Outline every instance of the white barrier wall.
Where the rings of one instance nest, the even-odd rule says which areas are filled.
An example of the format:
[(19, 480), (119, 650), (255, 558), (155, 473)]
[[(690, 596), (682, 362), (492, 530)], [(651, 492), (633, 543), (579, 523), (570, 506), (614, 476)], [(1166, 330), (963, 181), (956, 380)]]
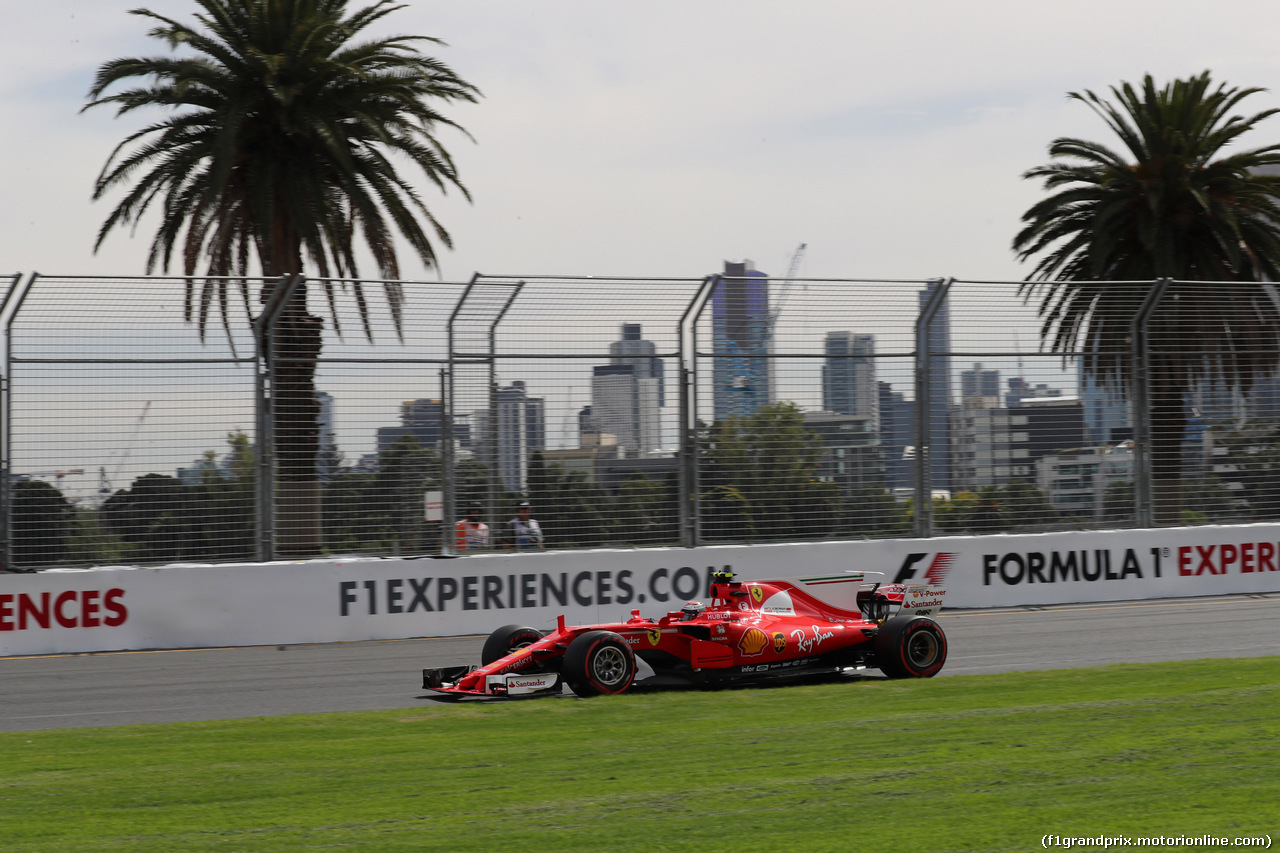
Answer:
[(478, 555), (459, 559), (346, 559), (242, 565), (178, 566), (150, 569), (116, 567), (0, 576), (0, 656), (130, 649), (304, 643), (485, 633), (507, 622), (550, 628), (562, 612), (571, 623), (617, 620), (637, 608), (646, 616), (657, 616), (705, 593), (712, 570), (730, 568), (746, 580), (854, 570), (883, 573), (884, 581), (931, 582), (947, 586), (946, 607), (963, 608), (1280, 591), (1280, 524), (1167, 529), (700, 548)]

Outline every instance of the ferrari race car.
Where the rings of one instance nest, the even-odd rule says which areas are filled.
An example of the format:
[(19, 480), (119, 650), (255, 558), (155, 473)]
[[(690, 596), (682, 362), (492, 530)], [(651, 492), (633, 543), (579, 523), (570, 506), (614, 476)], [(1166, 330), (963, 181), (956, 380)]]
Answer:
[(480, 666), (468, 665), (423, 670), (423, 688), (448, 698), (529, 696), (561, 692), (565, 684), (581, 697), (619, 693), (633, 686), (719, 685), (833, 674), (874, 667), (890, 678), (932, 677), (944, 666), (948, 645), (941, 627), (930, 617), (940, 610), (945, 590), (937, 586), (868, 583), (862, 574), (741, 582), (727, 571), (714, 576), (707, 605), (694, 601), (654, 622), (634, 610), (624, 623), (569, 627), (561, 615), (555, 630), (547, 634), (527, 626), (507, 625), (491, 633), (483, 647)]

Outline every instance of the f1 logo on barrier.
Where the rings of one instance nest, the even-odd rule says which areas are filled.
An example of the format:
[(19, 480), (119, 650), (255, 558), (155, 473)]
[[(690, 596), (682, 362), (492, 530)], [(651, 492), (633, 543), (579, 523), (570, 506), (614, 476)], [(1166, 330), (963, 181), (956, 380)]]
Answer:
[[(937, 552), (924, 574), (924, 580), (933, 585), (942, 585), (958, 554), (946, 552)], [(906, 556), (893, 581), (896, 584), (904, 583), (915, 578), (917, 570), (915, 566), (931, 555), (928, 551), (919, 553), (911, 553)]]

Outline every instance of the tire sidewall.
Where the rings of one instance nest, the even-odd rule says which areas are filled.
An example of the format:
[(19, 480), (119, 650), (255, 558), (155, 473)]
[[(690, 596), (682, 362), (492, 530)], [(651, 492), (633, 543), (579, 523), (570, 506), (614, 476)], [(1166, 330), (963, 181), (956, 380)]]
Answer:
[(499, 628), (490, 634), (486, 640), (482, 649), (481, 662), (483, 666), (487, 666), (509, 655), (519, 647), (531, 644), (543, 638), (542, 633), (535, 628), (514, 624)]
[[(891, 678), (926, 678), (934, 676), (942, 669), (947, 657), (947, 642), (941, 627), (934, 621), (926, 617), (918, 617), (902, 623), (889, 623), (882, 629), (883, 637), (877, 644), (877, 655), (881, 670)], [(912, 661), (908, 651), (911, 640), (922, 631), (931, 635), (937, 644), (937, 651), (932, 661), (923, 666)]]
[[(565, 653), (562, 673), (572, 689), (580, 696), (617, 694), (626, 690), (634, 680), (636, 669), (635, 657), (631, 648), (620, 635), (607, 631), (589, 631), (574, 639)], [(597, 679), (594, 666), (597, 656), (607, 650), (618, 650), (625, 660), (626, 670), (624, 677), (618, 683), (606, 684)]]

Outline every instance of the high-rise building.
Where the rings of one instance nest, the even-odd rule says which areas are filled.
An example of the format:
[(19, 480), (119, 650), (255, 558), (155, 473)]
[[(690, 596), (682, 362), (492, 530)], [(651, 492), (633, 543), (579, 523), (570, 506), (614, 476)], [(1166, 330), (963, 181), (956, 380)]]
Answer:
[(614, 435), (621, 454), (640, 457), (661, 447), (661, 426), (658, 401), (659, 397), (659, 381), (657, 377), (641, 375), (635, 364), (611, 364), (596, 366), (593, 370), (590, 420), (597, 433)]
[(907, 458), (908, 448), (914, 449), (915, 440), (914, 431), (916, 408), (914, 400), (907, 400), (904, 393), (894, 391), (889, 382), (878, 382), (879, 400), (879, 443), (884, 462), (885, 486), (892, 490), (907, 490), (914, 486), (914, 470), (912, 462)]
[(545, 402), (544, 398), (528, 396), (524, 381), (513, 381), (511, 385), (498, 389), (495, 402), (497, 419), (496, 435), (490, 431), (490, 411), (481, 409), (473, 413), (471, 431), (473, 453), (480, 461), (492, 463), (496, 454), (496, 472), (507, 491), (522, 492), (526, 489), (529, 457), (535, 451), (544, 450), (546, 445)]
[(851, 496), (862, 489), (870, 487), (884, 488), (885, 482), (885, 465), (879, 442), (879, 436), (870, 416), (859, 414), (820, 412), (806, 412), (803, 417), (806, 431), (816, 433), (821, 439), (822, 453), (818, 461), (817, 477), (839, 485), (844, 495)]
[(831, 331), (826, 333), (824, 344), (825, 361), (822, 370), (823, 410), (834, 413), (861, 415), (868, 418), (873, 430), (878, 430), (879, 389), (876, 380), (874, 355), (876, 338), (870, 334), (857, 334), (847, 331)]
[(665, 406), (665, 388), (664, 363), (662, 359), (656, 356), (656, 347), (653, 342), (642, 339), (642, 325), (638, 323), (622, 323), (620, 329), (621, 339), (611, 343), (609, 347), (611, 358), (610, 363), (615, 365), (626, 364), (634, 366), (637, 379), (657, 378), (657, 406)]
[(995, 405), (999, 405), (1000, 389), (1000, 374), (998, 370), (983, 370), (981, 363), (975, 363), (972, 370), (961, 371), (960, 376), (962, 405), (971, 398), (977, 397), (984, 398), (994, 398)]
[(754, 269), (751, 260), (739, 263), (725, 262), (724, 277), (719, 280), (712, 295), (712, 331), (715, 354), (713, 373), (714, 391), (713, 395), (714, 417), (718, 421), (731, 416), (749, 416), (772, 402), (772, 365), (769, 357), (769, 288), (767, 274)]
[[(951, 345), (949, 307), (948, 300), (944, 298), (927, 330), (927, 338), (930, 360), (927, 370), (929, 379), (928, 417), (930, 453), (930, 488), (936, 490), (947, 490), (951, 488), (952, 454), (950, 435), (950, 425), (953, 400), (951, 385)], [(922, 313), (930, 300), (943, 283), (939, 281), (930, 281), (926, 289), (918, 291), (918, 307)]]
[(319, 445), (315, 460), (317, 475), (322, 482), (327, 482), (336, 474), (335, 465), (337, 457), (336, 431), (333, 395), (317, 390), (316, 395), (320, 407), (317, 421), (319, 436)]
[[(381, 427), (376, 430), (377, 449), (379, 454), (387, 452), (397, 440), (407, 435), (413, 436), (421, 448), (439, 450), (443, 434), (443, 402), (438, 399), (418, 399), (402, 402), (400, 409), (401, 425), (396, 427)], [(455, 423), (453, 439), (465, 448), (470, 445), (470, 430), (466, 423)]]
[(610, 434), (616, 437), (618, 450), (625, 456), (638, 457), (659, 449), (662, 445), (660, 408), (664, 403), (664, 368), (662, 359), (657, 357), (655, 344), (642, 338), (642, 326), (638, 323), (623, 323), (620, 329), (620, 339), (610, 344), (610, 364), (594, 367), (592, 382), (592, 402), (585, 422), (580, 418), (580, 433)]
[(970, 405), (954, 413), (955, 422), (951, 434), (953, 453), (953, 489), (970, 489), (1002, 485), (1012, 480), (1033, 480), (1036, 475), (1035, 463), (1040, 457), (1083, 446), (1084, 436), (1083, 406), (1077, 399), (1065, 397), (1046, 397), (1024, 400), (1020, 408), (999, 407), (991, 397), (975, 396), (969, 399), (974, 403), (989, 402), (993, 405)]

